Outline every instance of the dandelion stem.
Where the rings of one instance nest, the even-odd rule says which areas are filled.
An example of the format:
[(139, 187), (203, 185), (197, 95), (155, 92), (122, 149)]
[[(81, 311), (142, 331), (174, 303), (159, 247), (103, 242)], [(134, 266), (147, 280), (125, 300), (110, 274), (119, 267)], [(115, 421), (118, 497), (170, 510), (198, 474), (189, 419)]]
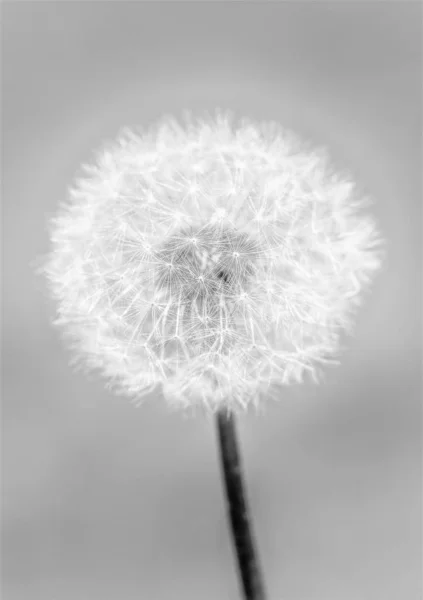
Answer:
[(232, 529), (233, 542), (237, 557), (240, 577), (243, 587), (245, 600), (265, 600), (265, 593), (259, 564), (254, 542), (251, 522), (241, 468), (241, 463), (237, 439), (234, 414), (225, 410), (217, 411), (216, 421), (218, 432), (222, 475), (224, 479), (230, 520)]

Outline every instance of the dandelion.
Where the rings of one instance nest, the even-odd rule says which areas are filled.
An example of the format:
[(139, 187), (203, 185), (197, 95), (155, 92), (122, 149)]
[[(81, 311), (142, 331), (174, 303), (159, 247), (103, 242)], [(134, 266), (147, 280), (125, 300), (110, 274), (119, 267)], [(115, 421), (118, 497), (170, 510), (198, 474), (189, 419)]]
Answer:
[(87, 370), (98, 369), (107, 378), (109, 388), (138, 401), (159, 384), (169, 403), (181, 407), (204, 406), (213, 412), (223, 407), (235, 410), (258, 404), (272, 384), (285, 385), (302, 380), (307, 372), (318, 382), (322, 364), (335, 363), (342, 329), (351, 332), (355, 306), (360, 304), (363, 289), (380, 265), (379, 238), (373, 218), (358, 210), (369, 201), (358, 196), (351, 180), (332, 172), (325, 152), (306, 148), (294, 135), (273, 124), (254, 124), (243, 120), (236, 129), (228, 114), (217, 114), (216, 118), (194, 120), (187, 115), (185, 127), (166, 117), (148, 132), (123, 130), (116, 141), (100, 151), (94, 165), (84, 166), (84, 176), (78, 179), (51, 225), (52, 249), (42, 269), (59, 308), (55, 323), (71, 341), (74, 352), (72, 363)]
[(41, 270), (57, 303), (56, 323), (71, 342), (74, 366), (103, 373), (111, 390), (139, 401), (159, 385), (170, 406), (183, 408), (202, 407), (219, 415), (220, 433), (234, 437), (232, 415), (251, 406), (258, 407), (271, 388), (302, 381), (307, 374), (318, 382), (324, 365), (338, 362), (341, 331), (352, 333), (354, 313), (381, 262), (381, 242), (374, 219), (362, 210), (371, 201), (361, 196), (350, 176), (336, 174), (325, 151), (308, 147), (292, 133), (273, 123), (234, 122), (231, 114), (218, 112), (215, 116), (196, 119), (187, 113), (183, 124), (167, 116), (147, 131), (123, 129), (116, 140), (102, 148), (91, 165), (86, 165), (50, 225), (52, 247)]

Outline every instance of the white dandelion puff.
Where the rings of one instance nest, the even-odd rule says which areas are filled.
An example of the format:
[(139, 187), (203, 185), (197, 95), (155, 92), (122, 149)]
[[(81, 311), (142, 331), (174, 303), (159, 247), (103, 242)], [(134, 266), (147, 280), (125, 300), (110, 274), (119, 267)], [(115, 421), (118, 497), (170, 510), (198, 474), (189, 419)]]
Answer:
[(227, 113), (217, 113), (215, 117), (195, 119), (187, 115), (183, 125), (168, 116), (147, 132), (124, 129), (116, 140), (100, 151), (94, 165), (86, 165), (84, 175), (77, 180), (50, 225), (51, 248), (41, 268), (58, 308), (54, 322), (70, 340), (73, 351), (72, 363), (87, 370), (98, 369), (107, 378), (109, 388), (139, 400), (160, 384), (169, 403), (183, 407), (202, 405), (213, 411), (226, 407), (234, 410), (257, 404), (272, 384), (286, 385), (301, 381), (307, 372), (317, 381), (323, 365), (336, 361), (341, 331), (352, 332), (355, 308), (361, 303), (362, 293), (382, 263), (381, 240), (373, 217), (362, 212), (369, 199), (360, 197), (352, 180), (334, 173), (325, 152), (307, 148), (293, 134), (272, 123), (257, 124), (244, 120), (236, 125)]

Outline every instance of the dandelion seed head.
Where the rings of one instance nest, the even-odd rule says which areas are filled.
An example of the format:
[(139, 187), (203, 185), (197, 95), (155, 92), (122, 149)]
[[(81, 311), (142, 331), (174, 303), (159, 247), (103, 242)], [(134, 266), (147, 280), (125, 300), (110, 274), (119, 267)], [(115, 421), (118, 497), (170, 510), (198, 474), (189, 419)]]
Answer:
[(307, 148), (293, 135), (276, 124), (234, 123), (228, 113), (218, 113), (212, 119), (187, 116), (184, 125), (169, 116), (147, 131), (123, 130), (117, 140), (99, 152), (94, 164), (85, 166), (85, 175), (77, 180), (50, 225), (51, 248), (41, 268), (57, 305), (56, 323), (71, 343), (74, 366), (99, 371), (106, 377), (109, 389), (139, 400), (159, 385), (171, 405), (185, 407), (202, 406), (214, 411), (225, 406), (235, 410), (257, 405), (271, 387), (301, 382), (307, 373), (317, 382), (323, 365), (337, 361), (341, 331), (353, 332), (353, 315), (381, 262), (381, 240), (373, 217), (362, 211), (369, 199), (360, 197), (352, 180), (334, 173), (324, 152)]

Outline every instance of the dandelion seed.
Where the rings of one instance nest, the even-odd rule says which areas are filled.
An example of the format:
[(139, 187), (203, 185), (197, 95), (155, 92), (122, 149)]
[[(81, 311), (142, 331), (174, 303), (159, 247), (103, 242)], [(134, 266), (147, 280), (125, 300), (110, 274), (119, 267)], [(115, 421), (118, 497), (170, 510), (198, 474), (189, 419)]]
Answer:
[(217, 113), (215, 118), (199, 119), (188, 117), (184, 126), (166, 118), (145, 134), (126, 130), (98, 156), (95, 166), (86, 166), (86, 176), (76, 181), (51, 224), (51, 249), (41, 268), (58, 306), (55, 322), (71, 340), (76, 362), (87, 368), (99, 368), (114, 391), (139, 399), (160, 384), (167, 400), (175, 406), (204, 406), (214, 411), (227, 407), (234, 410), (256, 405), (272, 384), (289, 385), (309, 374), (318, 381), (321, 365), (339, 353), (339, 336), (343, 329), (351, 333), (354, 310), (361, 302), (363, 292), (382, 263), (381, 242), (374, 219), (362, 211), (369, 199), (361, 199), (350, 179), (334, 176), (324, 151), (304, 149), (296, 136), (274, 124), (233, 123), (228, 115)]

